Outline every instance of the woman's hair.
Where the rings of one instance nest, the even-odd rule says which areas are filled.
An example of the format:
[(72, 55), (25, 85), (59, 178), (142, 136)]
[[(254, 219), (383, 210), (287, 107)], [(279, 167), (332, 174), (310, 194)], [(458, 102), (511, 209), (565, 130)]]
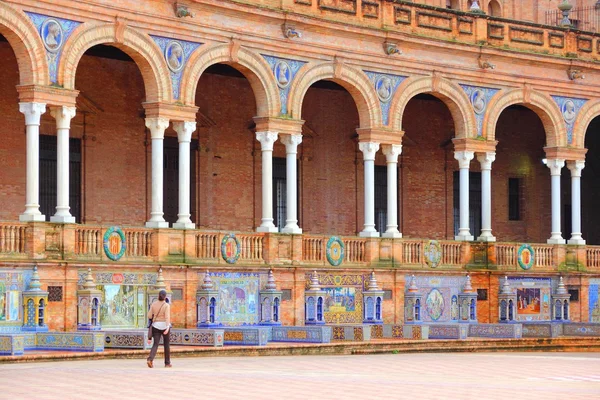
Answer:
[(167, 294), (166, 290), (162, 289), (164, 290), (160, 290), (158, 296), (158, 300), (163, 301), (166, 299), (167, 295)]

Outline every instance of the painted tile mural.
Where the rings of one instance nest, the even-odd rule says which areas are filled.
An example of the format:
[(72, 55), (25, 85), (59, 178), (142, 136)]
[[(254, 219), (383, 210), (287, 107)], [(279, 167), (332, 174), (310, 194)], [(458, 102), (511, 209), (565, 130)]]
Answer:
[[(362, 323), (363, 317), (363, 297), (362, 293), (365, 281), (363, 275), (357, 274), (346, 274), (342, 275), (324, 274), (319, 274), (319, 281), (323, 290), (325, 291), (324, 312), (324, 318), (326, 323), (339, 324)], [(310, 279), (310, 273), (306, 275), (306, 287), (308, 290)]]
[[(423, 297), (424, 306), (421, 312), (421, 320), (424, 322), (447, 322), (458, 321), (458, 295), (462, 289), (466, 281), (466, 276), (416, 276), (416, 284), (419, 292)], [(405, 276), (407, 289), (411, 281), (412, 275)]]
[(21, 303), (22, 291), (27, 289), (31, 278), (32, 272), (27, 270), (0, 270), (0, 331), (2, 326), (13, 325), (22, 320), (21, 309)]
[(600, 323), (600, 292), (599, 294), (600, 286), (600, 279), (590, 279), (589, 284), (589, 322)]
[(517, 314), (515, 319), (518, 321), (547, 321), (551, 320), (551, 310), (550, 308), (553, 283), (551, 278), (508, 277), (508, 281), (512, 291), (517, 294)]
[(266, 284), (267, 274), (236, 272), (215, 272), (209, 274), (214, 284), (214, 288), (219, 291), (219, 298), (218, 311), (221, 324), (225, 326), (255, 325), (259, 323), (259, 290)]

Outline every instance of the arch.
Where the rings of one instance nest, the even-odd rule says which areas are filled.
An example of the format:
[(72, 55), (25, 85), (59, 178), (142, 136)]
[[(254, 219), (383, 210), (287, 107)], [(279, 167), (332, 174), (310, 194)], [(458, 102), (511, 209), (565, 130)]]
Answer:
[(61, 61), (58, 70), (58, 83), (67, 89), (75, 89), (75, 79), (77, 66), (84, 53), (91, 47), (102, 44), (107, 44), (119, 48), (133, 59), (140, 70), (144, 83), (147, 102), (172, 101), (171, 75), (160, 49), (156, 43), (147, 35), (119, 22), (115, 23), (100, 24), (91, 22), (80, 25), (66, 42)]
[(49, 80), (48, 67), (45, 49), (39, 34), (34, 24), (26, 15), (3, 2), (0, 2), (0, 33), (6, 38), (14, 52), (16, 57), (19, 71), (19, 81), (20, 85), (29, 85), (33, 84), (42, 85), (49, 85)]
[(436, 97), (446, 104), (451, 114), (455, 124), (455, 138), (462, 138), (477, 137), (477, 126), (474, 112), (470, 100), (462, 88), (455, 83), (445, 78), (428, 76), (426, 77), (412, 77), (405, 80), (398, 88), (391, 106), (390, 112), (394, 131), (402, 131), (402, 121), (406, 105), (414, 96), (424, 93), (429, 93)]
[(488, 14), (491, 16), (498, 17), (502, 17), (502, 7), (500, 3), (496, 0), (490, 0), (487, 7), (488, 11)]
[(228, 64), (240, 71), (248, 80), (254, 93), (257, 107), (257, 116), (263, 116), (274, 117), (279, 116), (280, 106), (279, 94), (272, 71), (264, 58), (259, 54), (252, 52), (234, 42), (230, 44), (224, 44), (202, 47), (191, 55), (182, 76), (181, 99), (186, 105), (194, 105), (196, 92), (200, 77), (209, 66), (220, 63)]
[(360, 128), (364, 128), (377, 127), (381, 126), (381, 110), (379, 100), (377, 94), (373, 85), (366, 75), (361, 71), (342, 63), (330, 63), (308, 64), (301, 68), (296, 77), (291, 87), (288, 99), (288, 111), (291, 115), (293, 119), (301, 119), (302, 102), (310, 86), (316, 82), (322, 80), (331, 80), (339, 84), (347, 90), (354, 100), (358, 110), (360, 124)]
[(595, 100), (586, 102), (580, 110), (576, 119), (573, 129), (573, 145), (578, 148), (585, 148), (585, 137), (590, 124), (596, 117), (600, 116), (600, 99)]
[(536, 113), (541, 120), (546, 134), (546, 146), (551, 147), (566, 146), (566, 126), (559, 108), (557, 104), (547, 95), (534, 90), (520, 88), (506, 91), (504, 90), (496, 94), (489, 103), (483, 125), (483, 136), (490, 140), (495, 140), (495, 130), (499, 117), (503, 110), (512, 105), (522, 104)]

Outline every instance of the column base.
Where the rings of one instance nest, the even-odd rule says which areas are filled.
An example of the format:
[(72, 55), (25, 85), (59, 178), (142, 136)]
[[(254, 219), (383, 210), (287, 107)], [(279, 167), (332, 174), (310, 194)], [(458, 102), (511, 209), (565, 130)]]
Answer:
[(274, 226), (260, 226), (256, 228), (256, 231), (259, 232), (274, 233), (278, 233), (279, 231), (277, 227), (273, 225)]
[(572, 238), (566, 242), (570, 245), (585, 245), (586, 243), (586, 241), (585, 240), (580, 237), (582, 236), (576, 237), (572, 236)]
[(285, 226), (282, 230), (281, 232), (283, 233), (290, 234), (302, 234), (302, 229), (296, 225), (294, 226)]
[(19, 221), (22, 222), (46, 222), (45, 215), (41, 214), (21, 214), (19, 217)]
[(566, 240), (564, 239), (560, 236), (556, 237), (552, 237), (549, 239), (547, 241), (548, 244), (566, 244)]
[(172, 227), (175, 229), (191, 230), (195, 229), (195, 224), (190, 222), (175, 222), (177, 223), (173, 223)]
[(477, 238), (478, 241), (485, 242), (496, 242), (496, 237), (495, 237), (490, 234), (483, 234)]
[(472, 235), (468, 235), (469, 234), (465, 235), (459, 235), (455, 236), (455, 241), (474, 241), (474, 237)]
[(373, 238), (380, 237), (380, 233), (374, 230), (372, 231), (363, 231), (359, 232), (359, 237), (364, 237)]
[(70, 215), (66, 216), (60, 215), (55, 215), (50, 217), (50, 222), (59, 223), (75, 223), (75, 217), (74, 217)]
[(169, 228), (169, 223), (165, 221), (149, 221), (144, 225), (148, 228)]
[(389, 232), (387, 231), (381, 234), (381, 237), (388, 238), (402, 238), (402, 233), (396, 230), (397, 231), (391, 231)]

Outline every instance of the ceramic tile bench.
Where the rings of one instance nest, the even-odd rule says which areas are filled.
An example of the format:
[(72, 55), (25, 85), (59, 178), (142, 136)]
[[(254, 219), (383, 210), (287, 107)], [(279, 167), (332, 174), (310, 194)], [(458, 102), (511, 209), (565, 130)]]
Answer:
[(272, 326), (272, 342), (287, 342), (310, 343), (330, 343), (332, 334), (332, 328), (329, 326)]
[(522, 324), (517, 323), (513, 324), (468, 324), (468, 337), (491, 338), (513, 338), (517, 339), (522, 337)]

